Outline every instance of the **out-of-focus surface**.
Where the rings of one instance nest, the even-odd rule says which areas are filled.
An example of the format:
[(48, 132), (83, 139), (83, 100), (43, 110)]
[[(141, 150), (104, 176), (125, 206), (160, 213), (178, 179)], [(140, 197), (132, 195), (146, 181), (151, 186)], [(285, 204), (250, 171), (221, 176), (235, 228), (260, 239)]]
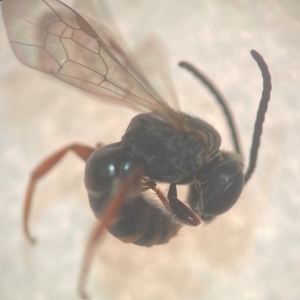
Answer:
[[(87, 288), (94, 299), (194, 299), (201, 300), (228, 299), (286, 299), (300, 299), (300, 184), (299, 138), (300, 118), (300, 5), (299, 1), (173, 1), (162, 0), (144, 1), (115, 1), (110, 8), (128, 43), (133, 46), (150, 34), (160, 37), (167, 46), (172, 75), (180, 100), (181, 109), (202, 117), (216, 127), (223, 137), (222, 147), (231, 149), (230, 137), (222, 113), (207, 90), (185, 71), (176, 66), (183, 59), (194, 63), (212, 78), (229, 100), (239, 128), (247, 162), (256, 112), (262, 89), (261, 73), (248, 52), (254, 48), (263, 55), (269, 66), (273, 83), (272, 96), (265, 122), (257, 169), (238, 202), (229, 212), (216, 219), (213, 223), (195, 228), (184, 227), (179, 236), (166, 245), (148, 249), (132, 245), (123, 244), (108, 234), (99, 247)], [(28, 176), (33, 167), (52, 151), (76, 140), (92, 145), (99, 141), (106, 143), (118, 141), (135, 113), (129, 109), (89, 100), (89, 96), (70, 86), (21, 65), (10, 50), (1, 17), (0, 34), (0, 153), (0, 298), (9, 300), (60, 299), (77, 299), (76, 286), (81, 259), (87, 237), (95, 221), (89, 209), (83, 182), (84, 164), (70, 153), (39, 185), (35, 195), (30, 227), (39, 241), (35, 247), (29, 247), (21, 232), (21, 207)]]

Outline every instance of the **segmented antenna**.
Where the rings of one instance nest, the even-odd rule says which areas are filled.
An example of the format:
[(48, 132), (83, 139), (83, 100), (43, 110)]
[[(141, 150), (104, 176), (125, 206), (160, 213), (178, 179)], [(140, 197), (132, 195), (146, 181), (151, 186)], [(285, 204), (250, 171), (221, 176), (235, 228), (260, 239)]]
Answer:
[(212, 81), (212, 80), (207, 77), (204, 73), (194, 66), (187, 62), (183, 61), (179, 63), (179, 66), (184, 68), (189, 71), (197, 78), (201, 80), (204, 85), (208, 88), (215, 97), (215, 98), (221, 107), (225, 115), (231, 134), (234, 146), (236, 152), (242, 156), (243, 156), (243, 153), (239, 137), (237, 128), (235, 124), (234, 118), (227, 100), (225, 98), (220, 91)]
[(249, 180), (255, 168), (258, 154), (258, 150), (260, 145), (260, 138), (262, 134), (262, 130), (266, 112), (268, 107), (268, 103), (270, 99), (270, 96), (272, 87), (271, 80), (271, 76), (269, 72), (268, 67), (263, 58), (257, 51), (251, 50), (251, 54), (254, 59), (257, 63), (261, 71), (263, 80), (263, 89), (261, 98), (256, 118), (253, 135), (248, 168), (245, 174), (245, 184)]
[[(245, 183), (249, 180), (256, 166), (257, 159), (258, 155), (258, 151), (260, 144), (260, 138), (262, 134), (262, 130), (266, 112), (268, 107), (268, 103), (270, 99), (271, 89), (272, 89), (271, 78), (268, 67), (263, 58), (257, 51), (251, 50), (251, 54), (254, 59), (257, 63), (261, 71), (263, 80), (263, 88), (262, 95), (257, 113), (254, 129), (251, 148), (250, 153), (249, 164), (246, 172), (245, 173)], [(179, 66), (184, 68), (191, 72), (196, 77), (201, 80), (204, 85), (208, 88), (215, 97), (217, 101), (222, 108), (227, 120), (236, 152), (242, 156), (242, 148), (238, 136), (238, 131), (232, 114), (228, 102), (219, 90), (209, 78), (205, 75), (201, 71), (191, 64), (183, 61), (179, 63)]]

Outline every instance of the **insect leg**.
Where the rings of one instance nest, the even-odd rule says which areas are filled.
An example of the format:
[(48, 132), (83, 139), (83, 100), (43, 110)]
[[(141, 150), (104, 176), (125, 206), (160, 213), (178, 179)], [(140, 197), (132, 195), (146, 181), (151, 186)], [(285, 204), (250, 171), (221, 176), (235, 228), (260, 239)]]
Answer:
[(175, 184), (171, 184), (169, 188), (167, 199), (161, 191), (157, 186), (157, 185), (154, 181), (150, 180), (144, 183), (144, 191), (147, 189), (152, 189), (156, 194), (168, 211), (172, 212), (178, 220), (180, 223), (191, 226), (197, 226), (201, 223), (199, 217), (187, 206), (177, 198), (177, 191), (176, 186)]
[(178, 220), (182, 223), (186, 225), (193, 226), (198, 226), (201, 222), (199, 217), (186, 205), (177, 198), (177, 191), (176, 184), (171, 183), (173, 184), (170, 184), (168, 193), (167, 198), (169, 201), (169, 205), (172, 212)]
[(168, 211), (170, 211), (170, 209), (169, 202), (165, 196), (157, 186), (156, 182), (152, 180), (151, 180), (144, 182), (142, 191), (147, 191), (145, 190), (151, 189), (155, 192), (159, 199)]
[(111, 198), (109, 202), (110, 202), (102, 218), (102, 221), (96, 225), (91, 235), (86, 248), (80, 273), (78, 285), (78, 289), (80, 296), (84, 299), (88, 299), (87, 295), (84, 288), (85, 287), (86, 279), (90, 266), (96, 247), (100, 240), (106, 227), (110, 224), (120, 209), (122, 205), (129, 193), (135, 192), (140, 189), (140, 181), (143, 176), (143, 174), (140, 168), (135, 168), (130, 176), (122, 180), (114, 197)]
[(95, 149), (91, 147), (79, 144), (71, 144), (61, 149), (50, 156), (41, 162), (33, 171), (30, 177), (29, 184), (28, 183), (25, 199), (23, 210), (23, 230), (26, 237), (31, 243), (35, 243), (35, 239), (31, 236), (29, 229), (28, 223), (29, 217), (32, 201), (33, 192), (34, 192), (37, 181), (42, 177), (60, 161), (64, 155), (71, 151), (73, 151), (77, 155), (85, 161), (86, 161), (89, 156), (93, 153)]

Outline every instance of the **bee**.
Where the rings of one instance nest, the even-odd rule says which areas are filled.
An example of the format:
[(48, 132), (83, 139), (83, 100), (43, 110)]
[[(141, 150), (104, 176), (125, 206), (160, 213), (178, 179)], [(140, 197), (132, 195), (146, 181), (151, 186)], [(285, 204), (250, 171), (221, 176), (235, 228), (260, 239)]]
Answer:
[[(26, 236), (31, 243), (35, 241), (30, 232), (28, 222), (34, 189), (40, 178), (55, 166), (70, 150), (86, 162), (85, 177), (85, 184), (91, 208), (96, 218), (100, 221), (91, 235), (84, 257), (78, 286), (80, 294), (83, 298), (87, 297), (84, 288), (89, 267), (97, 244), (105, 229), (121, 241), (147, 247), (166, 243), (175, 236), (183, 225), (198, 226), (202, 221), (207, 222), (229, 210), (237, 201), (245, 185), (255, 169), (264, 119), (270, 97), (271, 87), (271, 79), (268, 68), (260, 54), (253, 49), (251, 53), (261, 69), (264, 85), (255, 125), (248, 169), (244, 172), (242, 153), (237, 132), (228, 104), (213, 83), (201, 72), (187, 62), (181, 62), (179, 65), (191, 72), (210, 89), (224, 110), (231, 132), (235, 147), (235, 153), (221, 150), (221, 136), (211, 125), (201, 119), (176, 110), (169, 105), (151, 85), (131, 55), (124, 51), (116, 39), (102, 27), (96, 32), (93, 28), (82, 16), (60, 1), (54, 0), (3, 0), (2, 5), (4, 21), (11, 46), (18, 59), (28, 67), (51, 75), (100, 98), (133, 108), (140, 113), (132, 119), (120, 141), (107, 145), (98, 144), (96, 148), (80, 144), (68, 145), (46, 158), (33, 170), (26, 193), (23, 212), (23, 228)], [(177, 185), (188, 185), (188, 206), (179, 200), (177, 194)], [(169, 187), (167, 195), (161, 192), (157, 183), (168, 183)], [(151, 199), (146, 195), (146, 190), (154, 190), (158, 199)]]

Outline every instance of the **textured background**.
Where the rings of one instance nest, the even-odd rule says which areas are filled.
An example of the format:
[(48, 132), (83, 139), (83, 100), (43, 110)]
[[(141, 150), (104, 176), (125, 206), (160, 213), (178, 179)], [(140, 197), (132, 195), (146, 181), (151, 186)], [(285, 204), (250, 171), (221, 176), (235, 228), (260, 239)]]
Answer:
[[(158, 36), (167, 46), (172, 75), (179, 96), (182, 110), (203, 117), (218, 129), (223, 138), (222, 148), (231, 149), (230, 137), (221, 112), (209, 93), (188, 74), (176, 66), (183, 59), (193, 62), (208, 74), (217, 84), (229, 100), (238, 125), (247, 159), (262, 83), (261, 74), (248, 51), (253, 48), (259, 51), (268, 63), (273, 79), (272, 98), (266, 119), (257, 170), (234, 208), (208, 225), (195, 228), (184, 228), (179, 236), (166, 245), (149, 249), (123, 244), (107, 234), (97, 252), (88, 288), (94, 299), (199, 299), (203, 300), (226, 299), (235, 300), (300, 299), (300, 190), (299, 179), (300, 173), (299, 152), (300, 102), (299, 98), (300, 86), (300, 5), (298, 0), (278, 1), (238, 1), (154, 0), (150, 1), (118, 0), (110, 7), (126, 39), (133, 46), (150, 34)], [(90, 100), (88, 95), (72, 87), (23, 66), (15, 58), (8, 43), (1, 17), (0, 32), (0, 206), (0, 298), (10, 300), (77, 299), (76, 286), (81, 259), (88, 234), (95, 221), (89, 209), (83, 183), (84, 164), (71, 154), (41, 182), (37, 189), (30, 226), (40, 242), (33, 248), (28, 245), (21, 232), (21, 211), (24, 192), (30, 171), (46, 155), (66, 144), (77, 141), (93, 145), (98, 141), (108, 143), (118, 141), (135, 113), (128, 109)]]

